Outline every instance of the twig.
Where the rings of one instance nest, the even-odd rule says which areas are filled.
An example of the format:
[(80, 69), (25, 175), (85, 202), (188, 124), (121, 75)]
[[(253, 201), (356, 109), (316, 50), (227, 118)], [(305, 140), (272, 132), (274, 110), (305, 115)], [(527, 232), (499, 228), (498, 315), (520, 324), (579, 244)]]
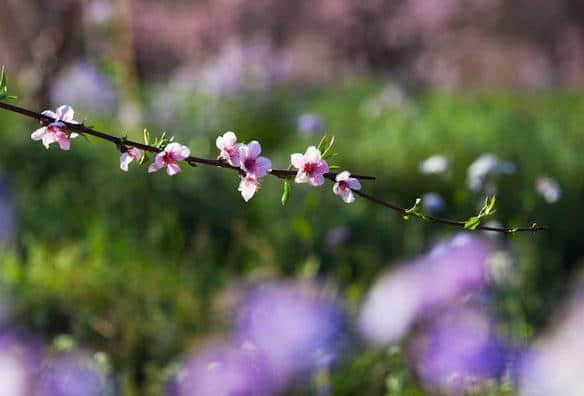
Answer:
[[(148, 152), (159, 153), (163, 149), (141, 143), (119, 138), (93, 129), (81, 124), (70, 123), (62, 121), (68, 130), (79, 133), (89, 135), (106, 140), (114, 144), (119, 148), (126, 147), (135, 147)], [(43, 125), (47, 125), (56, 120), (52, 118), (36, 112), (3, 102), (0, 102), (0, 108), (20, 114), (40, 121)], [(513, 228), (480, 225), (475, 229), (510, 234), (518, 232), (539, 232), (547, 228), (534, 224), (529, 227), (523, 227)], [(408, 209), (402, 207), (398, 205), (381, 199), (366, 193), (360, 190), (352, 190), (357, 195), (379, 205), (390, 209), (403, 215), (408, 214)], [(242, 169), (230, 165), (222, 160), (214, 159), (208, 159), (194, 156), (190, 156), (185, 160), (190, 164), (199, 164), (213, 166), (230, 169), (242, 174)], [(427, 215), (424, 215), (424, 219), (434, 223), (438, 223), (463, 228), (465, 227), (465, 222), (445, 219)], [(272, 169), (270, 174), (276, 177), (286, 179), (294, 176), (297, 171), (284, 169)], [(364, 180), (375, 180), (375, 176), (359, 175), (352, 175), (352, 177)], [(336, 172), (330, 172), (323, 175), (328, 179), (334, 182), (337, 174)]]

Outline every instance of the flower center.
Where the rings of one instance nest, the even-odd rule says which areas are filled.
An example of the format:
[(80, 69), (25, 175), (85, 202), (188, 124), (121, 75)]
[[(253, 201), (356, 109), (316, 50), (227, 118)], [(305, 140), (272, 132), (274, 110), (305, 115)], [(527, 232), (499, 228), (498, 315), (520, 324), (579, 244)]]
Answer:
[(175, 162), (173, 157), (172, 154), (173, 153), (166, 152), (163, 157), (163, 160), (165, 164), (170, 164)]
[(307, 162), (304, 166), (304, 172), (308, 174), (312, 174), (315, 168), (314, 164), (309, 162)]
[(249, 171), (253, 170), (253, 169), (255, 166), (256, 160), (252, 158), (248, 158), (244, 160), (244, 167)]
[(339, 183), (339, 187), (341, 190), (345, 190), (349, 188), (348, 184), (347, 182), (342, 180), (342, 181), (337, 182)]

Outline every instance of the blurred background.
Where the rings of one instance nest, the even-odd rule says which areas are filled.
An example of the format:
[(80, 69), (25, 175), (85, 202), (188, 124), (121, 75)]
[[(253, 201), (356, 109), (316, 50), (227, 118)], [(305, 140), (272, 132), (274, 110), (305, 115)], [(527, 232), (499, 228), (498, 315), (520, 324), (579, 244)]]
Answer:
[(584, 3), (577, 0), (367, 0), (254, 0), (51, 0), (4, 0), (0, 17), (0, 63), (7, 66), (10, 91), (19, 97), (17, 104), (40, 112), (67, 103), (75, 108), (75, 119), (102, 131), (139, 140), (143, 129), (173, 135), (197, 156), (216, 158), (215, 137), (233, 129), (241, 141), (258, 140), (277, 168), (287, 168), (290, 155), (318, 142), (324, 133), (337, 136), (335, 164), (356, 173), (377, 175), (376, 182), (363, 182), (363, 190), (409, 208), (421, 196), (427, 213), (463, 220), (479, 210), (488, 194), (498, 194), (493, 224), (512, 226), (546, 225), (550, 231), (509, 236), (484, 233), (462, 233), (449, 227), (410, 220), (360, 199), (348, 206), (330, 192), (331, 184), (319, 189), (294, 184), (287, 206), (281, 207), (282, 182), (267, 177), (260, 192), (247, 204), (240, 198), (236, 174), (201, 166), (171, 178), (133, 165), (127, 174), (119, 171), (119, 153), (104, 141), (76, 139), (70, 152), (44, 148), (29, 137), (39, 124), (6, 111), (0, 113), (0, 377), (10, 395), (347, 395), (370, 394), (405, 395), (579, 395), (582, 388), (584, 311), (582, 296), (584, 166), (578, 153), (584, 142)]

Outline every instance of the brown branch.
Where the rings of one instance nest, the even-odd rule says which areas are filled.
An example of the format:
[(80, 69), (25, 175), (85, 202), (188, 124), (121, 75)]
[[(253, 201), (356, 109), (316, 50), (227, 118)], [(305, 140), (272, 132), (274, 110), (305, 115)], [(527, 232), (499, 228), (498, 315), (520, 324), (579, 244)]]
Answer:
[[(65, 124), (66, 128), (71, 131), (92, 136), (103, 139), (115, 144), (118, 148), (129, 147), (135, 147), (148, 152), (159, 153), (163, 149), (141, 143), (119, 138), (93, 129), (81, 124), (70, 123), (61, 121)], [(43, 125), (47, 125), (55, 121), (55, 119), (36, 112), (6, 103), (0, 101), (0, 108), (20, 114), (40, 121)], [(534, 223), (531, 227), (520, 227), (516, 228), (498, 227), (479, 225), (476, 230), (490, 231), (511, 234), (517, 232), (537, 232), (547, 229)], [(403, 215), (408, 215), (408, 209), (376, 197), (359, 190), (352, 190), (355, 194), (361, 197), (379, 205), (390, 209)], [(243, 171), (240, 168), (232, 166), (222, 160), (201, 158), (195, 156), (191, 156), (184, 160), (191, 164), (200, 164), (220, 167), (234, 170), (243, 175)], [(465, 222), (445, 219), (427, 215), (424, 215), (424, 219), (431, 222), (449, 225), (461, 228), (465, 228)], [(297, 172), (293, 170), (281, 169), (272, 169), (270, 174), (279, 178), (285, 179), (294, 176)], [(357, 175), (351, 176), (363, 180), (375, 180), (375, 176)], [(328, 179), (334, 182), (338, 173), (330, 172), (323, 175)]]

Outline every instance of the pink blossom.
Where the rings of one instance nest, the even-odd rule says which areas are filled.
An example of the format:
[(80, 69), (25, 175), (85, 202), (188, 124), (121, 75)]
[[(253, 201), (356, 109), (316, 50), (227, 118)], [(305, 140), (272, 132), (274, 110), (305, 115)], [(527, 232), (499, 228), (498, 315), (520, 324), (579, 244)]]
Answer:
[(220, 150), (219, 159), (223, 159), (228, 162), (231, 166), (238, 167), (240, 166), (240, 161), (239, 148), (242, 144), (237, 144), (237, 139), (235, 133), (228, 131), (222, 136), (217, 137), (216, 144), (217, 148)]
[(177, 162), (186, 159), (190, 156), (190, 149), (187, 147), (178, 143), (171, 143), (165, 147), (165, 149), (156, 155), (155, 161), (149, 166), (148, 171), (150, 173), (155, 172), (166, 166), (167, 170), (167, 174), (172, 176), (182, 171)]
[(344, 202), (349, 203), (354, 202), (355, 198), (354, 194), (352, 190), (360, 190), (361, 185), (358, 179), (351, 177), (349, 171), (343, 171), (336, 176), (336, 182), (333, 187), (334, 194), (338, 195), (342, 198)]
[(261, 145), (255, 140), (247, 144), (242, 144), (239, 146), (240, 168), (246, 172), (248, 176), (253, 176), (258, 179), (264, 176), (271, 171), (271, 160), (265, 157), (260, 157), (261, 149)]
[(291, 155), (291, 164), (298, 169), (298, 170), (295, 180), (296, 183), (308, 183), (314, 186), (318, 186), (324, 184), (324, 174), (328, 172), (329, 169), (326, 161), (322, 160), (320, 151), (314, 146), (309, 146), (304, 155), (297, 153)]
[(73, 120), (74, 114), (73, 108), (67, 105), (58, 106), (56, 113), (49, 110), (43, 111), (42, 115), (55, 119), (54, 121), (47, 125), (38, 129), (31, 134), (31, 138), (36, 141), (41, 140), (44, 146), (48, 149), (51, 144), (57, 142), (62, 150), (70, 150), (70, 144), (69, 139), (78, 137), (78, 133), (72, 133), (68, 134), (66, 131), (66, 123), (78, 123)]
[(238, 188), (238, 191), (240, 191), (243, 198), (246, 202), (250, 200), (258, 189), (260, 184), (260, 180), (252, 174), (248, 173), (244, 178), (243, 176)]
[(121, 154), (120, 161), (120, 169), (126, 172), (128, 171), (128, 167), (131, 162), (135, 160), (139, 161), (142, 155), (142, 151), (135, 147), (131, 147)]

